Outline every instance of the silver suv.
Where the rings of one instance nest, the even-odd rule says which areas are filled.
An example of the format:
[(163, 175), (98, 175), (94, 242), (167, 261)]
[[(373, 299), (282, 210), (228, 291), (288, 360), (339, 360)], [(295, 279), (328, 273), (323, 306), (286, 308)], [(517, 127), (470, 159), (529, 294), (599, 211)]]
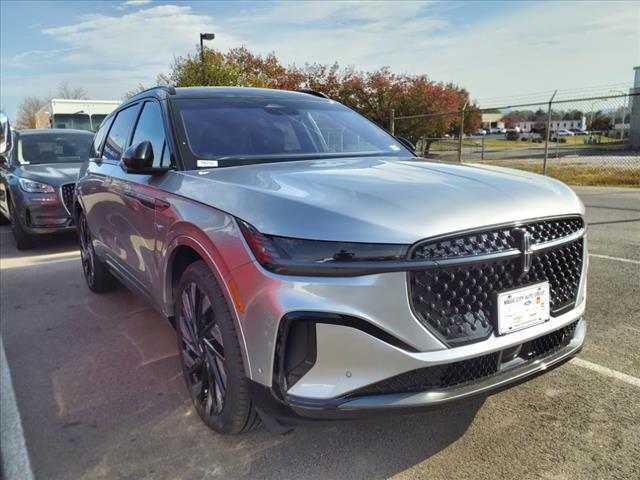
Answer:
[(436, 163), (417, 158), (406, 141), (397, 139), (348, 108), (317, 93), (241, 88), (185, 88), (159, 87), (134, 96), (106, 118), (95, 138), (92, 157), (79, 174), (74, 210), (80, 238), (83, 268), (89, 288), (98, 293), (110, 289), (116, 278), (143, 296), (175, 325), (182, 369), (195, 408), (204, 422), (219, 433), (240, 433), (264, 422), (273, 432), (281, 432), (304, 420), (348, 418), (423, 410), (474, 396), (483, 396), (530, 378), (564, 362), (580, 350), (585, 336), (584, 310), (587, 259), (583, 205), (571, 189), (558, 181), (525, 172), (486, 166)]

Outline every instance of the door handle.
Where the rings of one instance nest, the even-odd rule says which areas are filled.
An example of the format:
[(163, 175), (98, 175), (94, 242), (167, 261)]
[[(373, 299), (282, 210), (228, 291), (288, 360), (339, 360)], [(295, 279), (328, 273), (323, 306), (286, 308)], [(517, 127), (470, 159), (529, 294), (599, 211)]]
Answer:
[(156, 198), (154, 203), (155, 205), (155, 210), (160, 212), (165, 210), (169, 208), (171, 205), (170, 203)]

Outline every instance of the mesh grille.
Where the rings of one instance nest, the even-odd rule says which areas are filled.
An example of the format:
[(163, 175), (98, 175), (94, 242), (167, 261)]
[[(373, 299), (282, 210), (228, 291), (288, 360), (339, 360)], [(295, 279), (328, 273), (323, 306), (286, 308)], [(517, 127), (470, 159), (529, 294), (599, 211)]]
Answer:
[(67, 184), (61, 186), (62, 199), (65, 206), (67, 210), (70, 215), (73, 210), (73, 199), (75, 184), (71, 183)]
[[(446, 344), (454, 346), (484, 340), (494, 331), (495, 303), (498, 293), (515, 288), (547, 281), (550, 285), (551, 316), (556, 316), (574, 304), (576, 299), (582, 270), (583, 240), (580, 239), (534, 255), (531, 267), (527, 274), (522, 275), (521, 258), (503, 259), (474, 265), (454, 266), (410, 272), (409, 279), (411, 302), (417, 318)], [(440, 242), (437, 251), (421, 247), (426, 258), (441, 258), (462, 252), (492, 253), (511, 248), (516, 242), (509, 231), (499, 230), (451, 240), (452, 244), (446, 245)], [(531, 223), (523, 226), (537, 242), (554, 240), (578, 231), (584, 225), (581, 218)]]
[[(455, 258), (485, 254), (497, 253), (518, 248), (516, 241), (512, 234), (513, 227), (505, 227), (497, 229), (449, 237), (449, 238), (421, 244), (413, 250), (412, 256), (414, 260)], [(547, 220), (525, 224), (520, 227), (531, 233), (533, 243), (543, 243), (565, 237), (581, 230), (585, 226), (581, 217), (571, 217), (562, 219)]]
[(568, 236), (577, 232), (584, 227), (584, 223), (581, 217), (573, 217), (564, 219), (548, 220), (526, 224), (522, 227), (525, 229), (532, 235), (534, 243), (542, 243), (554, 240)]
[(578, 323), (577, 321), (561, 329), (539, 338), (533, 340), (524, 345), (521, 356), (530, 360), (539, 358), (553, 353), (568, 343), (573, 336)]
[[(475, 381), (479, 381), (500, 373), (499, 368), (503, 352), (497, 352), (491, 354), (459, 362), (414, 370), (362, 388), (350, 394), (351, 397), (357, 396), (399, 393), (422, 392), (432, 390), (440, 390), (471, 383)], [(567, 326), (521, 345), (520, 349), (514, 350), (520, 352), (515, 356), (529, 362), (551, 355), (569, 343), (574, 334), (578, 321)], [(515, 349), (505, 350), (505, 356)], [(511, 360), (516, 357), (511, 357), (507, 360)]]

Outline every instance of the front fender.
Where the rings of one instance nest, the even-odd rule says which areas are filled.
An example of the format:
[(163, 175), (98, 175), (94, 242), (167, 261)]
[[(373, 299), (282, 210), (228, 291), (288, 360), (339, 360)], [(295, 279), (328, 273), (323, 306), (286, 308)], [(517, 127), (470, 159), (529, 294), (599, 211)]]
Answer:
[(165, 316), (169, 318), (175, 315), (174, 306), (174, 298), (173, 270), (177, 253), (184, 247), (191, 249), (204, 261), (215, 276), (225, 297), (236, 328), (242, 352), (245, 371), (249, 376), (251, 371), (246, 345), (244, 330), (240, 319), (241, 313), (235, 301), (230, 285), (232, 281), (231, 272), (234, 266), (252, 261), (244, 248), (239, 236), (241, 234), (234, 219), (226, 214), (225, 227), (218, 230), (209, 230), (205, 231), (185, 222), (178, 223), (172, 227), (162, 252), (162, 270), (163, 274), (162, 297), (162, 309)]

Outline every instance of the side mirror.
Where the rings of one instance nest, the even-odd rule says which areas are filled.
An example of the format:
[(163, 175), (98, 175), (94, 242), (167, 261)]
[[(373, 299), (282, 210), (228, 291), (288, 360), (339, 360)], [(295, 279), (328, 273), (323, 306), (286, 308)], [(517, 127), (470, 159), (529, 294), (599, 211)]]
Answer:
[(400, 136), (395, 136), (395, 138), (407, 148), (414, 153), (416, 152), (416, 147), (412, 142), (405, 138)]
[(5, 157), (11, 148), (11, 131), (9, 121), (6, 115), (2, 112), (0, 112), (0, 156)]
[(148, 141), (144, 141), (137, 144), (130, 146), (124, 153), (122, 157), (121, 164), (122, 168), (128, 173), (137, 174), (159, 174), (170, 170), (170, 167), (154, 167), (153, 164), (154, 156), (152, 144)]

